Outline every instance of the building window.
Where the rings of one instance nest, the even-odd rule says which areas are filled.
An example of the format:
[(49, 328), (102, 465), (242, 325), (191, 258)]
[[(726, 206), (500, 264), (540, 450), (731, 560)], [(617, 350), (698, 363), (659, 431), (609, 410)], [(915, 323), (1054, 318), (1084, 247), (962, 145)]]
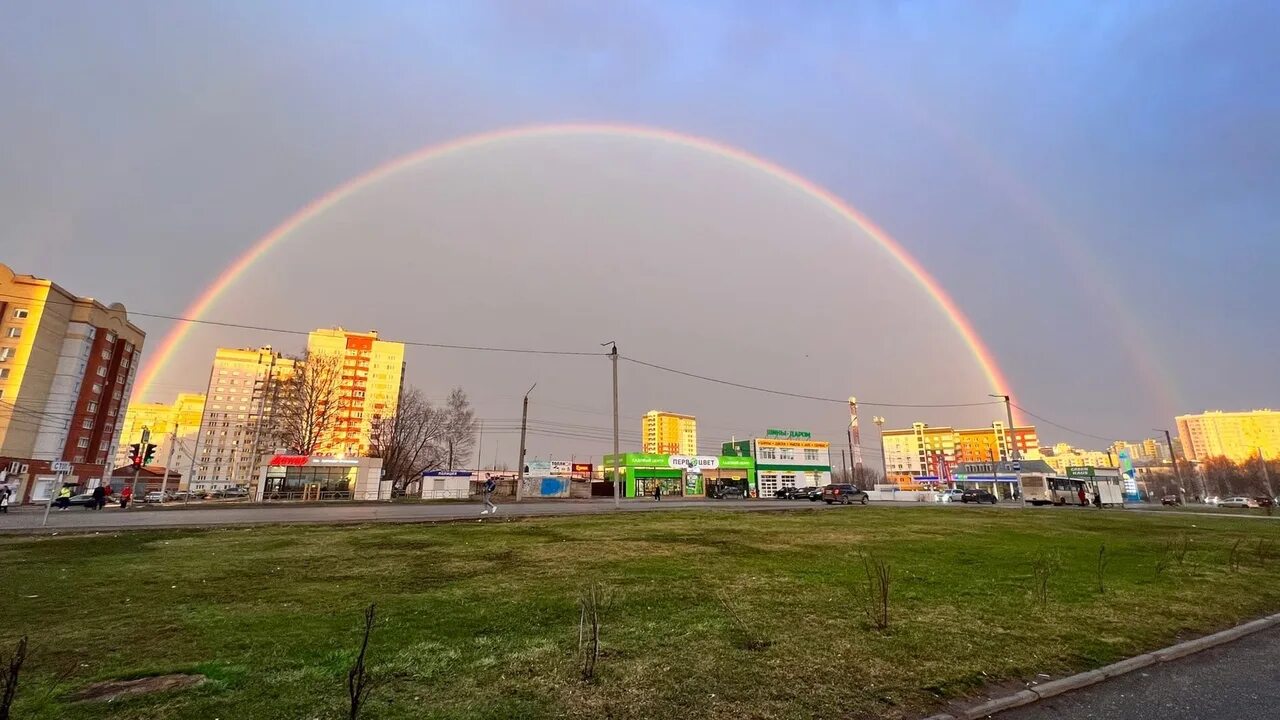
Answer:
[(7, 360), (14, 355), (14, 349), (10, 347), (2, 347), (0, 350), (0, 362), (8, 361)]
[(108, 344), (115, 344), (117, 339), (117, 335), (113, 331), (109, 331), (107, 335), (107, 340)]
[(817, 462), (819, 458), (817, 449), (804, 449), (804, 458), (806, 462)]
[(111, 354), (109, 350), (104, 349), (101, 353), (101, 360), (109, 362), (111, 358)]
[(29, 314), (29, 310), (25, 308), (18, 308), (14, 310), (12, 315), (13, 319), (26, 319)]
[(85, 462), (85, 454), (81, 453), (77, 454), (73, 457), (73, 462), (80, 463)]
[(100, 365), (96, 370), (96, 374), (100, 377), (105, 377), (108, 371), (106, 365)]
[(9, 338), (17, 338), (21, 337), (21, 327), (11, 327), (7, 330), (6, 335)]
[(102, 385), (98, 383), (94, 383), (92, 386), (92, 393), (98, 394), (102, 392)]
[(0, 380), (8, 379), (10, 371), (7, 367), (3, 369), (0, 369)]
[(760, 459), (772, 460), (777, 458), (776, 448), (769, 447), (765, 447), (759, 449)]
[(93, 428), (94, 422), (92, 418), (85, 418), (82, 423), (82, 428), (87, 430)]
[(89, 438), (85, 437), (81, 437), (77, 442), (77, 448), (88, 448), (90, 443)]

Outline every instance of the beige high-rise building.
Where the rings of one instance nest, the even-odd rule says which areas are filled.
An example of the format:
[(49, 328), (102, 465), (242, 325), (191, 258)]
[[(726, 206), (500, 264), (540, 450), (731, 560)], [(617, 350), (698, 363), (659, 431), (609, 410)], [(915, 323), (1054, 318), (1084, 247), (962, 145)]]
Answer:
[(45, 500), (56, 483), (51, 463), (61, 461), (74, 464), (66, 480), (88, 486), (108, 478), (120, 436), (119, 424), (138, 366), (145, 333), (129, 322), (125, 308), (117, 303), (107, 306), (91, 298), (76, 296), (47, 279), (15, 274), (8, 266), (0, 263), (0, 471), (4, 484), (17, 493), (14, 503)]
[(220, 348), (216, 350), (198, 432), (195, 470), (190, 479), (190, 489), (206, 490), (235, 485), (248, 485), (256, 475), (258, 456), (274, 450), (274, 439), (270, 431), (272, 416), (284, 382), (293, 376), (295, 361), (266, 346), (246, 349)]
[(360, 456), (368, 453), (373, 422), (394, 412), (402, 388), (404, 365), (404, 343), (380, 340), (377, 332), (350, 332), (340, 328), (314, 330), (308, 337), (308, 356), (329, 355), (341, 360), (340, 411), (335, 425), (328, 439), (321, 443), (318, 454)]
[(1235, 462), (1240, 462), (1257, 456), (1260, 450), (1267, 459), (1280, 457), (1280, 411), (1263, 409), (1259, 410), (1234, 412), (1212, 411), (1191, 415), (1183, 415), (1176, 418), (1177, 428), (1182, 450), (1188, 460), (1201, 461), (1211, 457), (1223, 456)]
[(697, 455), (697, 441), (696, 420), (694, 416), (651, 410), (642, 418), (642, 451), (646, 453), (664, 454)]
[[(129, 464), (129, 445), (140, 442), (143, 427), (150, 429), (150, 443), (157, 445), (154, 465), (169, 465), (171, 470), (187, 469), (195, 452), (194, 442), (200, 428), (205, 402), (205, 395), (198, 393), (179, 393), (173, 404), (130, 402), (121, 427), (121, 442), (115, 458), (115, 466), (120, 467)], [(177, 445), (172, 441), (176, 431)], [(169, 459), (172, 450), (172, 464)]]

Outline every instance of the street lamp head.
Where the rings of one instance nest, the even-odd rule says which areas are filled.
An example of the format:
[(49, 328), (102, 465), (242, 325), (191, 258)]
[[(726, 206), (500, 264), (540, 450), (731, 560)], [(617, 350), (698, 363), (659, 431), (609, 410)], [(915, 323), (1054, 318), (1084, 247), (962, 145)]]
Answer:
[(847, 401), (851, 404), (856, 404), (857, 401), (855, 396), (850, 396)]

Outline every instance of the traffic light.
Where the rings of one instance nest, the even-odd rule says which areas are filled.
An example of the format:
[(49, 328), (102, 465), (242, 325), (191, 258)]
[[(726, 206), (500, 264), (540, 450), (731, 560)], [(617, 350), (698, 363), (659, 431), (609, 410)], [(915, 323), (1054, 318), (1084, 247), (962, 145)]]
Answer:
[(148, 465), (152, 464), (155, 458), (155, 452), (158, 445), (149, 443), (145, 445), (145, 450), (142, 462), (143, 465)]
[(129, 446), (130, 449), (129, 456), (130, 463), (134, 468), (142, 466), (142, 458), (140, 452), (140, 444), (135, 443)]

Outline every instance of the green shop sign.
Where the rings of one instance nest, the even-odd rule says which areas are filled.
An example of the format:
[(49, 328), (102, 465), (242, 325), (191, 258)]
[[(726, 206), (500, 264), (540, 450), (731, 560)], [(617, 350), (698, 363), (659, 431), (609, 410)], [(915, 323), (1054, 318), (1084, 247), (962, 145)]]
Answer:
[(810, 431), (795, 430), (787, 429), (768, 429), (765, 436), (770, 438), (791, 439), (811, 439), (812, 435)]
[(1073, 466), (1066, 468), (1066, 475), (1073, 478), (1094, 477), (1095, 475), (1095, 468), (1091, 466)]
[(754, 467), (754, 460), (750, 457), (726, 456), (719, 457), (719, 466), (723, 469), (750, 469)]

